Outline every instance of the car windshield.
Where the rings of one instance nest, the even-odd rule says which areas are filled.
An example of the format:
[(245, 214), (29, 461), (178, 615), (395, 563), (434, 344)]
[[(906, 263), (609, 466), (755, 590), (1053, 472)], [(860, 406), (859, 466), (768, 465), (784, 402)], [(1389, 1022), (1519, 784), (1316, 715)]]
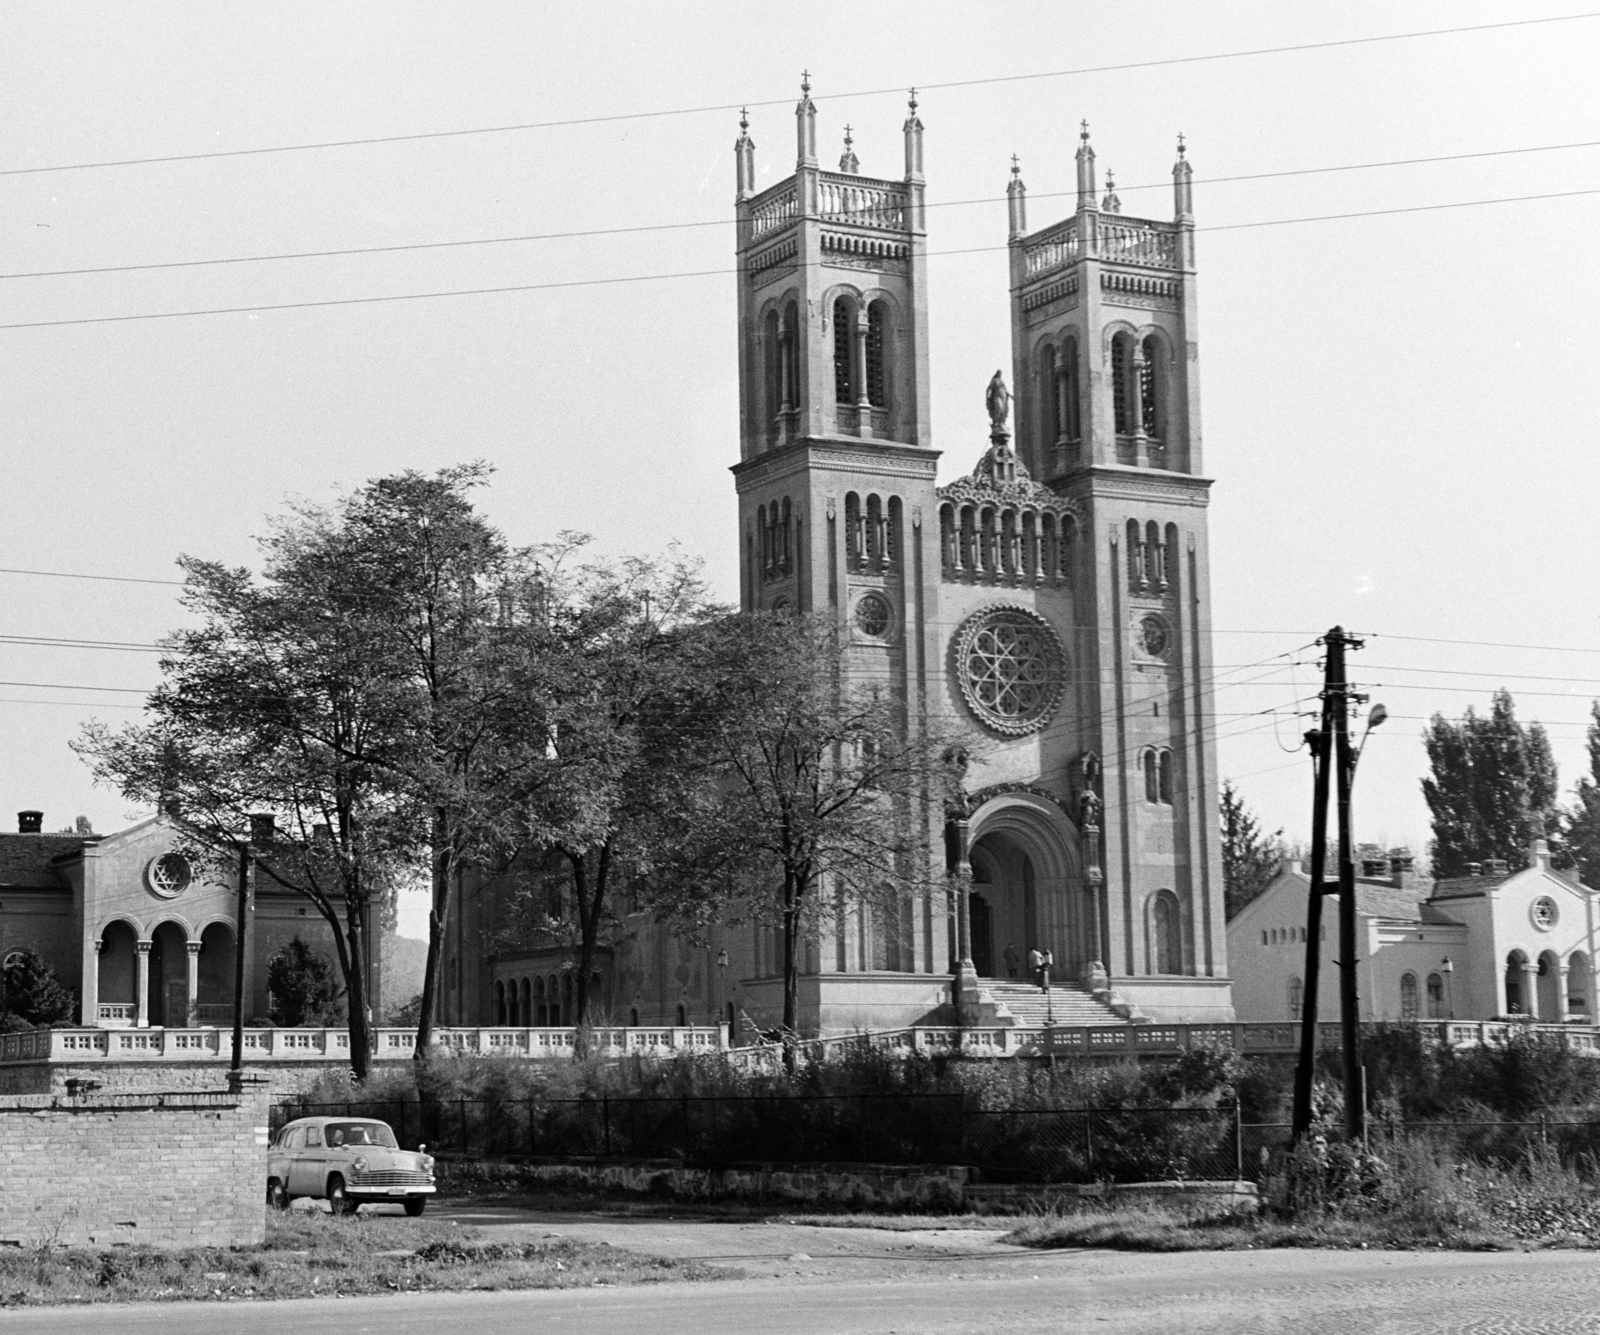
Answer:
[(397, 1148), (397, 1143), (390, 1128), (382, 1122), (329, 1122), (325, 1128), (326, 1143), (330, 1146), (369, 1146), (389, 1148)]

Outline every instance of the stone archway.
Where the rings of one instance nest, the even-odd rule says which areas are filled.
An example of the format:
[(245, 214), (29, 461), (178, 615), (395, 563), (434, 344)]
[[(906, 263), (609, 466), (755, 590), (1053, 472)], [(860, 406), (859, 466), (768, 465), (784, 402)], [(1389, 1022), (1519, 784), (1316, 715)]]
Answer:
[(1079, 865), (1077, 828), (1058, 805), (1046, 795), (1026, 790), (996, 794), (983, 801), (970, 816), (973, 895), (982, 898), (989, 914), (989, 959), (979, 961), (976, 922), (973, 941), (974, 964), (980, 976), (1009, 979), (1014, 957), (1019, 979), (1027, 978), (1027, 955), (1032, 948), (1050, 952), (1054, 958), (1053, 978), (1077, 981), (1098, 952), (1090, 949), (1087, 911)]

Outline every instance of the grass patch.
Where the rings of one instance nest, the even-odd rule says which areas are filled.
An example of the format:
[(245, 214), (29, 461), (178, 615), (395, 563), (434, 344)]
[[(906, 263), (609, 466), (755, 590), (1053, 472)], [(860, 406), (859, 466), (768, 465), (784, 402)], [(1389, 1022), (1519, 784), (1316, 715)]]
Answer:
[(1019, 1217), (972, 1214), (922, 1214), (846, 1211), (837, 1214), (817, 1213), (783, 1216), (780, 1221), (789, 1224), (836, 1228), (867, 1228), (898, 1232), (941, 1230), (1000, 1230), (1015, 1229)]
[(484, 1242), (479, 1231), (448, 1224), (381, 1216), (334, 1217), (316, 1211), (269, 1215), (266, 1241), (260, 1247), (159, 1249), (127, 1246), (100, 1250), (43, 1247), (0, 1253), (0, 1306), (145, 1301), (216, 1300), (368, 1295), (407, 1292), (558, 1288), (726, 1278), (738, 1273), (694, 1262), (640, 1256), (616, 1247), (557, 1239), (524, 1243)]

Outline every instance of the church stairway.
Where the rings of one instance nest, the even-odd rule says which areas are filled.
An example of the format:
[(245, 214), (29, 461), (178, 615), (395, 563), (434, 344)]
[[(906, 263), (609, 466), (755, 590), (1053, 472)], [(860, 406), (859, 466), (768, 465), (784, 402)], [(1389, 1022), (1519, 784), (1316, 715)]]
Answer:
[(1125, 1024), (1125, 1020), (1083, 988), (1053, 984), (1048, 996), (1036, 986), (1020, 982), (980, 979), (979, 984), (998, 1004), (1005, 1007), (1022, 1026), (1043, 1026), (1050, 1018), (1057, 1027)]

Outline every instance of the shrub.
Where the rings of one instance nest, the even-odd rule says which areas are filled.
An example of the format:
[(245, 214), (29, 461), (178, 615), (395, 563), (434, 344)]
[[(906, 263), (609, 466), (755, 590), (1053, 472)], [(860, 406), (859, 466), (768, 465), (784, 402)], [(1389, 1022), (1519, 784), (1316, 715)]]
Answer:
[(75, 1008), (75, 995), (62, 984), (52, 967), (30, 948), (13, 952), (0, 977), (0, 1029), (13, 1030), (71, 1023)]
[(287, 1027), (329, 1025), (343, 1022), (342, 990), (335, 967), (327, 957), (313, 950), (297, 935), (269, 959), (267, 972), (273, 1023)]

